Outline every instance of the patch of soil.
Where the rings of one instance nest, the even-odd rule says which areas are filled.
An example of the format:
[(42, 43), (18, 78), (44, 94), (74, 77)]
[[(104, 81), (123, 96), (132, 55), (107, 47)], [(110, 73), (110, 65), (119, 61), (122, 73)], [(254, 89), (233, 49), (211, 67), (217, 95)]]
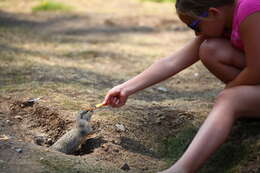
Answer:
[[(109, 112), (112, 114), (108, 109), (99, 111), (95, 117), (99, 125), (99, 131), (95, 134), (95, 138), (87, 140), (85, 144), (83, 144), (82, 149), (78, 154), (85, 158), (94, 157), (102, 161), (107, 161), (111, 162), (119, 168), (126, 164), (130, 167), (130, 170), (136, 173), (139, 172), (155, 172), (159, 170), (159, 168), (163, 167), (165, 163), (161, 160), (162, 154), (158, 150), (162, 147), (160, 142), (170, 136), (172, 136), (186, 124), (193, 119), (193, 114), (186, 112), (182, 112), (166, 106), (167, 107), (156, 105), (150, 106), (136, 105), (126, 106), (116, 111), (116, 115), (121, 115), (119, 116), (103, 118), (98, 116)], [(118, 124), (124, 126), (123, 130), (117, 127)]]
[[(160, 154), (155, 149), (159, 143), (160, 140), (173, 134), (185, 124), (194, 118), (191, 114), (175, 110), (168, 107), (163, 107), (158, 105), (148, 106), (143, 106), (133, 105), (131, 106), (125, 106), (116, 113), (120, 115), (117, 120), (108, 118), (105, 119), (101, 117), (104, 112), (100, 111), (95, 113), (95, 117), (91, 123), (94, 130), (95, 130), (95, 134), (89, 136), (79, 150), (74, 154), (86, 159), (95, 158), (99, 161), (108, 161), (112, 163), (117, 167), (120, 168), (127, 164), (132, 172), (155, 172), (166, 163), (160, 160)], [(3, 101), (9, 109), (8, 112), (8, 118), (12, 124), (12, 135), (23, 141), (29, 143), (34, 143), (49, 147), (74, 126), (74, 120), (67, 117), (71, 117), (40, 101), (31, 106), (23, 107), (24, 100), (20, 99), (11, 99), (7, 102)], [(123, 130), (118, 129), (116, 124), (120, 124), (124, 126)], [(106, 113), (112, 114), (109, 109), (105, 109)], [(145, 134), (151, 134), (148, 136)]]
[[(29, 129), (30, 133), (26, 132), (27, 136), (23, 135), (25, 141), (34, 141), (39, 144), (43, 143), (48, 146), (53, 144), (56, 141), (63, 135), (65, 134), (67, 130), (71, 127), (72, 121), (68, 119), (62, 119), (66, 116), (61, 116), (59, 111), (53, 108), (41, 105), (38, 102), (33, 105), (24, 107), (25, 101), (15, 100), (10, 105), (10, 110), (9, 115), (10, 121), (17, 125), (21, 128), (21, 132), (24, 129)], [(36, 142), (41, 139), (38, 138), (42, 138), (43, 142)]]

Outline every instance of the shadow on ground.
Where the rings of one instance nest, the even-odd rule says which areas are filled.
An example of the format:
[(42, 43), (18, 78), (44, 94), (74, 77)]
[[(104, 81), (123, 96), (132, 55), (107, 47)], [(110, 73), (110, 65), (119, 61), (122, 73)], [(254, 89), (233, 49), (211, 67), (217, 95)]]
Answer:
[[(238, 173), (236, 172), (245, 173), (251, 172), (254, 173), (258, 173), (260, 160), (259, 157), (259, 149), (256, 153), (254, 149), (259, 148), (259, 137), (260, 123), (259, 119), (253, 120), (242, 120), (237, 122), (232, 131), (229, 138), (211, 158), (199, 172), (202, 173), (214, 173), (218, 172), (229, 173)], [(177, 161), (187, 148), (192, 139), (195, 135), (197, 133), (198, 129), (194, 127), (189, 127), (191, 128), (186, 128), (174, 137), (168, 138), (164, 143), (167, 150), (166, 151), (165, 156), (169, 158), (169, 165)], [(247, 161), (250, 160), (250, 162)]]

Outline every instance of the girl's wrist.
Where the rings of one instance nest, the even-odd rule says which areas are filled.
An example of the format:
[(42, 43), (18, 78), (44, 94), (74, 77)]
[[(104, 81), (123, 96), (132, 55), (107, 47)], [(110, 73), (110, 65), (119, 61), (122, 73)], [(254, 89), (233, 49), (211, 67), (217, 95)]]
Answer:
[(121, 91), (122, 92), (126, 95), (129, 96), (133, 94), (135, 92), (133, 88), (126, 83), (122, 83), (124, 84), (119, 85), (119, 87)]

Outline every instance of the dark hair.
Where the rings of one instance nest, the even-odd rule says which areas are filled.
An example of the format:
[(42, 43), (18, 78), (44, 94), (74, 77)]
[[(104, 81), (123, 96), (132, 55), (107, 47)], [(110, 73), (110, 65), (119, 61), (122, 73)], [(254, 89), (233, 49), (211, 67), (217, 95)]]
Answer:
[(175, 6), (178, 13), (181, 13), (186, 14), (193, 17), (197, 17), (207, 10), (212, 7), (218, 7), (226, 5), (230, 5), (234, 3), (236, 1), (234, 0), (176, 0), (176, 2)]

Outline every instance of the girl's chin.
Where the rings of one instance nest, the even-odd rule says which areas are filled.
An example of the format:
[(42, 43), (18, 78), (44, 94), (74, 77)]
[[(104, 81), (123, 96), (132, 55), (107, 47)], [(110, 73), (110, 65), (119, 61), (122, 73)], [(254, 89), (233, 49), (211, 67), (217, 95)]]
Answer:
[(203, 35), (205, 38), (218, 38), (223, 37), (223, 34), (207, 34)]

